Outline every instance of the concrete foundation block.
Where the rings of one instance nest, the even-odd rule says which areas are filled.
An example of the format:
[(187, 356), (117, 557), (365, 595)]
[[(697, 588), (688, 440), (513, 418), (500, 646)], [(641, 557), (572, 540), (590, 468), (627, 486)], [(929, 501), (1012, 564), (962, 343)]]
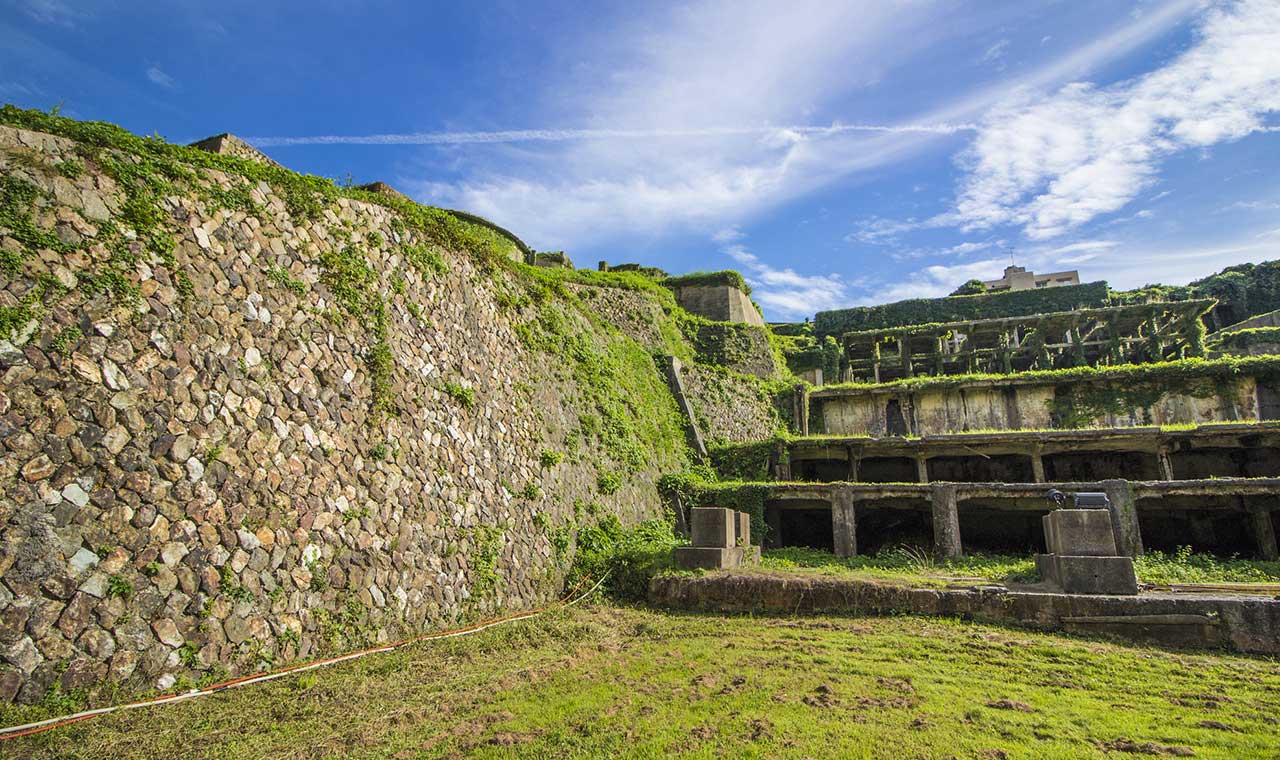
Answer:
[(1093, 556), (1106, 557), (1118, 554), (1109, 511), (1101, 509), (1058, 509), (1041, 518), (1049, 553), (1066, 556)]
[(691, 543), (696, 547), (731, 548), (737, 546), (737, 528), (733, 510), (725, 508), (707, 508), (703, 507), (690, 509)]
[(1133, 595), (1139, 593), (1132, 558), (1120, 556), (1082, 556), (1047, 554), (1036, 555), (1036, 564), (1042, 580), (1068, 594)]
[[(676, 565), (682, 569), (728, 569), (737, 567), (742, 565), (748, 553), (740, 547), (723, 548), (692, 546), (674, 548), (674, 557)], [(753, 554), (757, 559), (759, 555), (758, 548)]]

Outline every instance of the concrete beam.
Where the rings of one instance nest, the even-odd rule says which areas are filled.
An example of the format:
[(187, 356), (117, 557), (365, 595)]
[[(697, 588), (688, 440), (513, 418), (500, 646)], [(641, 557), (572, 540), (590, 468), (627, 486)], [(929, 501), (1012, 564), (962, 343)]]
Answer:
[(937, 484), (931, 488), (931, 502), (934, 539), (934, 553), (940, 559), (950, 559), (962, 557), (963, 552), (958, 515), (956, 486), (948, 484)]
[(1122, 555), (1133, 557), (1141, 556), (1144, 551), (1133, 488), (1130, 482), (1125, 480), (1108, 480), (1102, 482), (1103, 490), (1107, 495), (1110, 503), (1111, 522), (1117, 548)]

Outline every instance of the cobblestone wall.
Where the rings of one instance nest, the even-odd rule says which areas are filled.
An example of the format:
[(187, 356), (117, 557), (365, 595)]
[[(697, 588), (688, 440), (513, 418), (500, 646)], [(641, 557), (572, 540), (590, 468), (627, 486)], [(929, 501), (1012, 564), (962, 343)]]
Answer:
[[(606, 494), (599, 486), (600, 457), (577, 431), (583, 392), (550, 356), (527, 349), (518, 335), (517, 274), (464, 253), (444, 250), (437, 272), (406, 265), (406, 247), (425, 243), (383, 206), (342, 198), (311, 220), (293, 215), (277, 187), (250, 182), (248, 210), (231, 210), (200, 196), (175, 192), (159, 201), (164, 230), (177, 242), (170, 257), (154, 255), (128, 235), (129, 198), (88, 152), (61, 138), (0, 127), (0, 174), (38, 188), (31, 223), (56, 234), (65, 250), (26, 251), (14, 230), (0, 226), (0, 249), (22, 263), (0, 271), (0, 307), (8, 318), (0, 348), (0, 699), (39, 700), (54, 683), (72, 689), (106, 679), (132, 679), (161, 688), (443, 626), (461, 618), (536, 605), (558, 592), (583, 512), (618, 515), (625, 523), (659, 515), (656, 478), (685, 466), (685, 452), (656, 448)], [(343, 313), (320, 259), (347, 247), (361, 251), (386, 302), (385, 342), (393, 361), (384, 389), (372, 370), (373, 324)], [(206, 168), (201, 180), (230, 193), (244, 181)], [(137, 290), (123, 300), (101, 285), (112, 271)], [(574, 331), (599, 330), (588, 317), (570, 315)], [(123, 243), (102, 243), (112, 225), (123, 230)], [(656, 366), (645, 387), (666, 389)], [(376, 413), (379, 392), (392, 413)]]

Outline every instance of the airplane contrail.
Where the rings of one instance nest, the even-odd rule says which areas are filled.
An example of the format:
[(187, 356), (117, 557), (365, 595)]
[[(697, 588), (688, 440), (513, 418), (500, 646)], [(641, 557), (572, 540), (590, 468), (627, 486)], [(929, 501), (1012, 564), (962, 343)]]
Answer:
[(687, 129), (534, 129), (490, 131), (428, 132), (361, 135), (268, 136), (244, 138), (257, 147), (273, 147), (307, 145), (448, 145), (526, 142), (551, 142), (608, 139), (655, 139), (688, 137), (763, 136), (789, 132), (807, 136), (826, 136), (855, 132), (956, 134), (961, 131), (977, 131), (978, 125), (965, 123), (887, 125), (865, 124), (835, 124), (828, 126), (810, 126), (719, 127)]

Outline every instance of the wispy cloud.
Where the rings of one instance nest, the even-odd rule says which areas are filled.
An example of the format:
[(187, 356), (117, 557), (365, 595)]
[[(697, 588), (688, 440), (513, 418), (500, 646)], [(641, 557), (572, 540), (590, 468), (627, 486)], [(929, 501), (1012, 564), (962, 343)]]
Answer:
[(823, 137), (851, 133), (928, 134), (945, 135), (978, 130), (975, 124), (837, 124), (827, 126), (810, 126), (711, 127), (691, 129), (535, 129), (470, 132), (425, 132), (392, 134), (249, 137), (245, 140), (258, 147), (273, 147), (307, 145), (450, 145), (533, 142), (568, 142), (598, 140), (660, 140), (674, 138), (705, 138), (742, 136), (788, 140), (794, 137)]
[(1280, 210), (1280, 201), (1269, 201), (1256, 200), (1252, 201), (1237, 201), (1226, 208), (1231, 209), (1236, 209), (1252, 211), (1275, 211)]
[(1002, 225), (1020, 225), (1030, 239), (1050, 239), (1124, 206), (1155, 181), (1162, 159), (1183, 150), (1202, 149), (1264, 129), (1263, 116), (1280, 108), (1280, 5), (1272, 0), (1245, 0), (1207, 12), (1195, 43), (1170, 63), (1142, 77), (1102, 89), (1082, 82), (1068, 85), (1046, 99), (1026, 94), (991, 111), (972, 147), (961, 158), (968, 175), (959, 189), (955, 219), (964, 229), (984, 229)]
[[(766, 0), (699, 0), (651, 18), (604, 31), (591, 42), (606, 64), (596, 79), (550, 82), (540, 110), (573, 123), (574, 129), (357, 136), (371, 144), (411, 142), (438, 145), (496, 142), (488, 152), (459, 154), (463, 179), (444, 182), (426, 180), (407, 170), (397, 183), (420, 200), (479, 211), (515, 229), (541, 247), (570, 247), (685, 228), (700, 234), (745, 220), (855, 175), (900, 162), (938, 141), (967, 136), (974, 120), (1004, 95), (1009, 83), (963, 94), (933, 110), (883, 123), (851, 118), (828, 125), (814, 123), (812, 114), (839, 113), (859, 91), (954, 36), (988, 34), (999, 21), (993, 15), (968, 13), (956, 2), (890, 4), (872, 0), (840, 3), (800, 0), (785, 9)], [(1057, 83), (1140, 43), (1181, 20), (1196, 0), (1174, 0), (1139, 21), (1126, 20), (1102, 32), (1099, 39), (1015, 80), (1018, 85), (1036, 87)], [(320, 135), (303, 140), (351, 142), (350, 136)], [(262, 146), (297, 144), (267, 137), (255, 141)], [(577, 53), (585, 60), (595, 59), (590, 49)], [(938, 24), (940, 12), (955, 22)]]
[(175, 79), (170, 75), (165, 72), (157, 65), (152, 65), (147, 69), (146, 74), (148, 80), (157, 85), (164, 88), (169, 89), (173, 88), (176, 83)]
[(981, 63), (994, 64), (998, 71), (1003, 71), (1007, 65), (1005, 59), (1010, 43), (1010, 39), (1002, 39), (989, 47), (985, 52), (981, 59)]
[(792, 318), (811, 315), (818, 310), (835, 308), (848, 303), (847, 284), (839, 274), (817, 275), (802, 275), (789, 268), (778, 269), (762, 261), (740, 241), (745, 237), (735, 226), (721, 230), (713, 235), (713, 240), (721, 244), (721, 251), (731, 257), (742, 269), (748, 282), (752, 287), (752, 297), (770, 312), (770, 318)]
[(60, 0), (17, 0), (16, 3), (25, 14), (37, 22), (69, 27), (75, 26), (85, 15), (81, 10), (75, 9)]

